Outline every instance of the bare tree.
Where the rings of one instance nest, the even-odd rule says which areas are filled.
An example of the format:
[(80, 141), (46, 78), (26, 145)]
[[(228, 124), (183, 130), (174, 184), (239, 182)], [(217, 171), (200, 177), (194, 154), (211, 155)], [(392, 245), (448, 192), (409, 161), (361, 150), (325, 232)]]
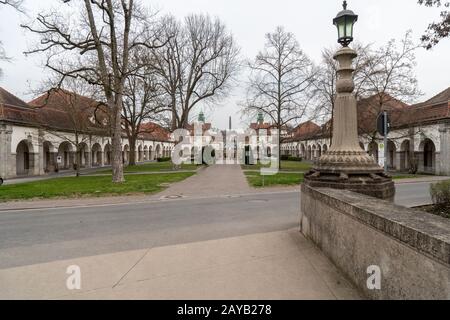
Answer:
[[(409, 137), (415, 135), (414, 131), (418, 130), (416, 126), (414, 118), (410, 116), (410, 110), (404, 103), (412, 103), (422, 94), (418, 87), (418, 82), (415, 73), (416, 62), (415, 59), (415, 52), (420, 46), (416, 45), (412, 40), (411, 31), (408, 31), (400, 41), (390, 40), (386, 45), (379, 48), (371, 54), (373, 58), (368, 60), (369, 64), (363, 69), (364, 75), (367, 80), (367, 86), (364, 94), (367, 104), (364, 109), (360, 111), (359, 131), (363, 136), (372, 141), (377, 140), (377, 133), (375, 123), (378, 115), (383, 111), (387, 111), (390, 115), (392, 124), (402, 123), (402, 126), (407, 128), (405, 135)], [(412, 172), (416, 166), (413, 150), (410, 150), (411, 168)], [(403, 136), (390, 137), (392, 141), (403, 137)]]
[(139, 137), (143, 134), (152, 134), (155, 127), (142, 125), (148, 122), (161, 122), (165, 120), (164, 116), (172, 110), (165, 102), (164, 97), (165, 93), (160, 84), (158, 78), (155, 74), (151, 65), (151, 61), (148, 61), (149, 57), (142, 51), (137, 51), (131, 60), (132, 65), (141, 65), (141, 67), (137, 68), (136, 72), (128, 77), (125, 84), (125, 92), (123, 108), (123, 119), (125, 131), (127, 135), (130, 147), (130, 154), (129, 165), (136, 165), (136, 143)]
[(92, 0), (76, 1), (64, 0), (66, 12), (65, 16), (60, 10), (39, 14), (34, 25), (25, 25), (24, 28), (40, 36), (40, 42), (35, 49), (26, 53), (46, 53), (47, 59), (45, 65), (55, 74), (59, 75), (61, 84), (68, 78), (81, 79), (88, 83), (100, 87), (111, 117), (113, 183), (124, 182), (121, 146), (123, 98), (125, 82), (130, 72), (129, 63), (130, 51), (140, 46), (145, 46), (150, 49), (160, 45), (157, 39), (143, 39), (142, 36), (148, 34), (147, 30), (151, 28), (147, 22), (145, 9), (139, 7), (135, 0)]
[[(334, 104), (336, 96), (336, 88), (338, 64), (333, 55), (337, 52), (338, 48), (325, 48), (322, 53), (322, 60), (318, 68), (318, 73), (314, 82), (314, 100), (315, 108), (313, 117), (319, 121), (322, 122), (328, 121), (333, 116)], [(353, 48), (358, 54), (357, 58), (354, 61), (354, 66), (355, 70), (353, 75), (355, 86), (355, 92), (356, 97), (364, 97), (368, 89), (367, 80), (367, 72), (364, 71), (370, 65), (371, 61), (375, 57), (371, 54), (372, 46), (359, 43), (354, 43)], [(332, 131), (332, 127), (330, 127), (330, 134)]]
[[(281, 146), (281, 129), (304, 118), (310, 110), (313, 87), (313, 83), (317, 73), (311, 61), (300, 48), (294, 34), (287, 32), (281, 27), (277, 27), (274, 32), (266, 34), (266, 43), (263, 51), (259, 52), (254, 61), (249, 64), (251, 72), (247, 95), (247, 99), (244, 104), (244, 113), (253, 116), (261, 112), (269, 117), (273, 124), (274, 128), (278, 130), (279, 144)], [(281, 163), (278, 149), (278, 167)]]
[(25, 1), (21, 0), (0, 0), (0, 4), (2, 5), (6, 5), (11, 7), (21, 12), (24, 12), (23, 3)]
[[(75, 147), (76, 160), (74, 166), (76, 174), (79, 178), (82, 161), (83, 152), (89, 143), (92, 136), (95, 135), (106, 136), (109, 132), (106, 108), (104, 104), (93, 99), (95, 94), (87, 84), (69, 77), (60, 88), (51, 88), (35, 103), (39, 103), (41, 119), (43, 131), (68, 142)], [(48, 118), (53, 118), (55, 109), (63, 114), (48, 124)]]
[(227, 95), (234, 76), (238, 69), (238, 56), (239, 50), (232, 35), (228, 32), (223, 23), (218, 19), (212, 19), (207, 15), (190, 15), (181, 23), (171, 16), (165, 18), (163, 23), (166, 27), (167, 46), (152, 51), (155, 68), (162, 80), (162, 85), (167, 95), (167, 103), (172, 109), (172, 130), (179, 128), (185, 128), (188, 124), (190, 113), (194, 107), (202, 103), (209, 103), (216, 102)]
[(419, 5), (424, 5), (430, 7), (434, 6), (439, 7), (443, 6), (447, 9), (442, 11), (440, 15), (442, 21), (430, 23), (426, 32), (421, 39), (425, 46), (428, 50), (432, 48), (440, 42), (443, 38), (449, 37), (450, 33), (450, 11), (447, 10), (450, 6), (450, 1), (432, 0), (418, 0)]
[(367, 83), (367, 87), (365, 92), (365, 96), (376, 96), (370, 108), (375, 116), (384, 110), (384, 106), (388, 104), (392, 101), (401, 101), (407, 103), (413, 102), (421, 93), (418, 87), (418, 82), (414, 72), (416, 64), (415, 57), (415, 52), (418, 47), (411, 39), (411, 31), (408, 31), (399, 43), (394, 39), (390, 40), (386, 45), (379, 48), (373, 54), (373, 58), (368, 61), (367, 67), (362, 69)]

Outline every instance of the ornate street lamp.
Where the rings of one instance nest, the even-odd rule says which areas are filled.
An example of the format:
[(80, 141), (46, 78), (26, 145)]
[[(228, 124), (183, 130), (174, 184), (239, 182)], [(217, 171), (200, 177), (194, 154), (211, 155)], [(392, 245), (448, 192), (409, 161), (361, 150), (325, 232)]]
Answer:
[(333, 126), (332, 131), (333, 141), (330, 149), (321, 156), (315, 164), (310, 172), (305, 175), (305, 185), (313, 187), (323, 187), (349, 190), (384, 199), (393, 199), (395, 194), (395, 188), (391, 177), (385, 174), (383, 169), (376, 163), (375, 159), (362, 149), (359, 144), (357, 120), (357, 102), (353, 92), (354, 88), (353, 75), (354, 69), (352, 65), (353, 59), (357, 57), (357, 53), (348, 46), (353, 39), (353, 25), (357, 19), (357, 15), (347, 9), (347, 2), (344, 0), (344, 8), (333, 21), (338, 30), (338, 41), (342, 46), (333, 58), (339, 62), (339, 68), (337, 72), (338, 78), (336, 86), (336, 95), (333, 113)]
[(333, 20), (333, 24), (337, 27), (338, 33), (338, 41), (342, 46), (347, 47), (353, 40), (353, 27), (355, 23), (358, 19), (358, 16), (352, 11), (347, 9), (347, 1), (343, 1), (343, 11), (339, 12), (335, 19)]

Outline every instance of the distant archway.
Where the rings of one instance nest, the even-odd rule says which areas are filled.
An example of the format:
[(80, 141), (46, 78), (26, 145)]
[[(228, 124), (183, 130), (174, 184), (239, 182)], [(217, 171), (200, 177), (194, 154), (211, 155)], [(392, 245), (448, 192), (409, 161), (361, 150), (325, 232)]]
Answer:
[(390, 140), (388, 140), (387, 149), (387, 164), (388, 168), (392, 169), (396, 169), (396, 154), (397, 150), (396, 146), (394, 142)]
[(102, 148), (100, 144), (98, 143), (96, 143), (92, 146), (91, 157), (92, 166), (102, 166), (103, 162), (102, 152)]
[(410, 140), (406, 140), (402, 142), (400, 149), (400, 170), (404, 171), (409, 170), (411, 166), (410, 157), (411, 149), (411, 145)]
[(435, 161), (436, 155), (436, 149), (435, 145), (433, 141), (427, 138), (421, 143), (421, 147), (420, 148), (422, 152), (423, 162), (423, 166), (424, 172), (433, 173), (434, 173), (436, 168), (435, 169), (436, 159)]
[(48, 141), (44, 141), (43, 146), (44, 166), (44, 172), (48, 173), (49, 172), (54, 171), (55, 161), (56, 161), (55, 156), (55, 148), (52, 143)]
[[(80, 167), (86, 167), (89, 163), (89, 153), (87, 144), (83, 142), (79, 145), (79, 149), (81, 161), (80, 165), (82, 166)], [(75, 162), (79, 161), (78, 160), (77, 158)]]
[(16, 152), (16, 174), (19, 176), (28, 175), (33, 173), (34, 166), (33, 151), (33, 147), (31, 143), (27, 140), (23, 140), (17, 145)]
[(129, 162), (129, 155), (130, 151), (128, 150), (130, 150), (128, 145), (126, 145), (123, 147), (123, 151), (122, 156), (123, 162), (124, 164), (128, 164)]
[(143, 150), (144, 156), (144, 161), (148, 161), (149, 159), (149, 155), (148, 146), (145, 145)]
[(374, 158), (377, 163), (378, 163), (378, 144), (374, 141), (373, 141), (369, 144), (368, 149), (368, 154)]
[(72, 144), (66, 141), (60, 144), (58, 150), (58, 156), (61, 160), (59, 164), (58, 162), (58, 167), (61, 169), (72, 169), (73, 167), (75, 155), (74, 154), (74, 148)]
[(105, 159), (104, 164), (107, 165), (111, 165), (112, 163), (112, 146), (109, 144), (107, 144), (104, 149), (104, 157)]
[(161, 158), (161, 146), (159, 143), (156, 147), (155, 151), (155, 155), (156, 159)]
[(142, 145), (139, 145), (138, 148), (138, 162), (142, 162), (144, 159), (144, 157)]

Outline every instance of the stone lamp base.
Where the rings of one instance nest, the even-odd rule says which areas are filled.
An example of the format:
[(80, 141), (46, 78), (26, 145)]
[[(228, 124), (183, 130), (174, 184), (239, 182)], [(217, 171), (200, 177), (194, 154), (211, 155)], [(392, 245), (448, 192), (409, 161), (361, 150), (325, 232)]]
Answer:
[(329, 188), (347, 190), (385, 200), (393, 201), (395, 196), (395, 187), (392, 178), (383, 172), (373, 173), (339, 173), (323, 172), (312, 170), (305, 175), (304, 183), (309, 186), (315, 188)]

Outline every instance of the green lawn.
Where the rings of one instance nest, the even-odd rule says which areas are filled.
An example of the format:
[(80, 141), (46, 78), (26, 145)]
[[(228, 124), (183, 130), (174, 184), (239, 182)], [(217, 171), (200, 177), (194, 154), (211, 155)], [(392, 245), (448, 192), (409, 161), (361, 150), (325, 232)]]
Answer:
[(14, 185), (8, 185), (0, 187), (0, 201), (18, 200), (22, 199), (41, 198), (45, 199), (50, 198), (73, 198), (85, 196), (129, 195), (130, 194), (145, 194), (158, 192), (166, 187), (160, 184), (174, 183), (186, 179), (195, 173), (172, 173), (170, 174), (138, 175), (130, 175), (126, 176), (126, 182), (121, 184), (112, 184), (110, 176), (90, 176), (58, 178)]
[[(244, 171), (245, 174), (250, 185), (254, 187), (281, 186), (281, 185), (288, 186), (297, 185), (303, 182), (304, 175), (291, 172), (288, 170), (279, 173), (273, 176), (261, 176), (259, 171)], [(393, 176), (394, 181), (395, 180), (426, 177), (426, 175), (413, 175), (401, 174)], [(289, 170), (292, 171), (298, 171), (296, 170)]]
[(251, 186), (256, 187), (280, 186), (282, 185), (287, 186), (298, 185), (303, 182), (303, 174), (293, 173), (285, 173), (281, 172), (275, 175), (267, 176), (262, 176), (259, 172), (247, 171), (246, 170), (245, 174), (248, 181)]
[[(299, 171), (306, 172), (310, 170), (312, 166), (312, 164), (311, 163), (296, 161), (281, 161), (281, 170), (279, 171), (287, 171), (285, 172), (294, 171)], [(244, 171), (247, 170), (259, 170), (263, 167), (269, 167), (269, 165), (261, 165), (259, 162), (258, 164), (252, 165), (243, 165), (241, 166)]]
[[(169, 161), (170, 162), (154, 162), (125, 167), (124, 170), (125, 173), (152, 172), (167, 171), (173, 171), (173, 163)], [(193, 164), (183, 164), (178, 170), (192, 171), (196, 171), (200, 166)], [(111, 174), (112, 172), (111, 168), (106, 170), (102, 170), (95, 172), (98, 174)]]

